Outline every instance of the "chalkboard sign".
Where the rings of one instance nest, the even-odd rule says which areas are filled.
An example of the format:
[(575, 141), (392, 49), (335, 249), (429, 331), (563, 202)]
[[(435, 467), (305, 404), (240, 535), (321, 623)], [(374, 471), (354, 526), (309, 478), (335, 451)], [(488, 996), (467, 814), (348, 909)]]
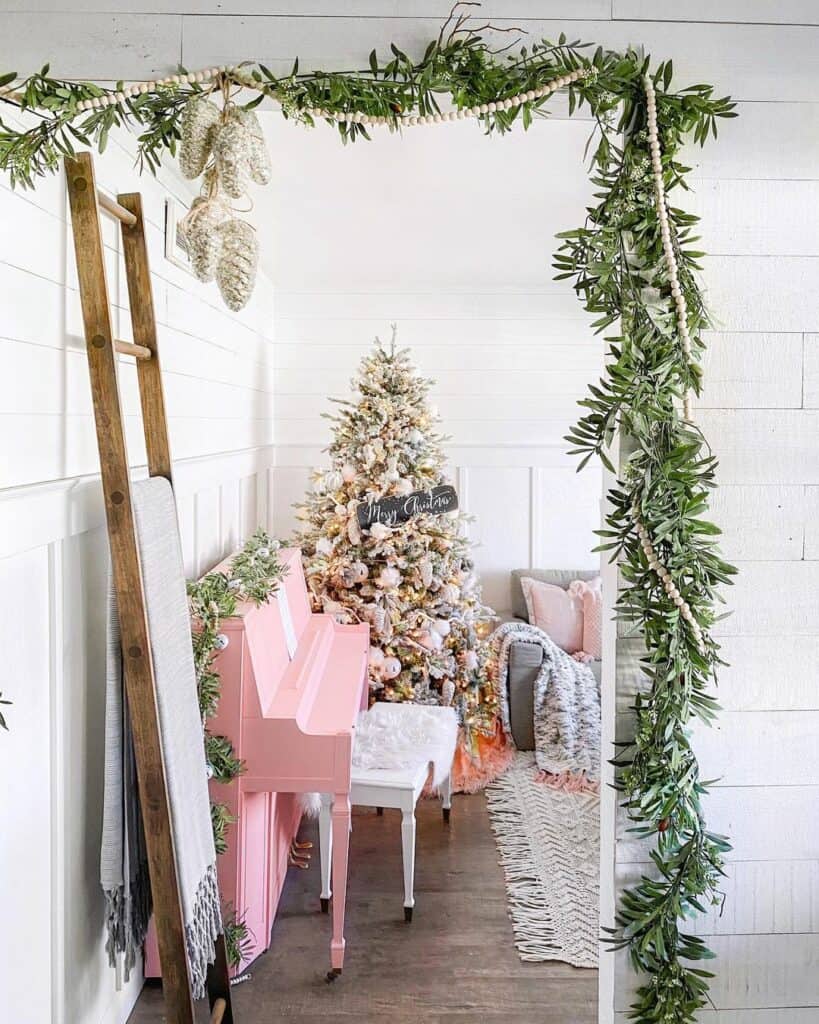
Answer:
[(364, 530), (376, 522), (391, 526), (408, 521), (414, 516), (422, 513), (438, 515), (458, 510), (458, 499), (454, 488), (450, 485), (440, 485), (428, 490), (416, 491), (404, 496), (387, 497), (370, 502), (362, 502), (356, 510), (359, 524)]

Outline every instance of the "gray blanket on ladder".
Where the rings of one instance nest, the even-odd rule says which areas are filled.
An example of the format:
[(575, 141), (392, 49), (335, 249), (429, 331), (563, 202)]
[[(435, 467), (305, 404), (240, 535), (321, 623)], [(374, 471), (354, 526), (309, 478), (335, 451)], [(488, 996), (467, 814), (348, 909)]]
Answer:
[[(198, 705), (184, 573), (174, 497), (168, 480), (157, 477), (133, 483), (132, 494), (157, 692), (162, 743), (194, 999), (204, 996), (207, 966), (215, 959), (215, 941), (222, 929), (201, 720)], [(123, 683), (121, 648), (115, 595), (110, 587), (108, 607), (104, 804), (101, 858), (101, 884), (106, 896), (107, 950), (113, 967), (119, 954), (123, 954), (126, 981), (145, 936), (152, 907), (145, 844), (137, 790), (134, 753)]]

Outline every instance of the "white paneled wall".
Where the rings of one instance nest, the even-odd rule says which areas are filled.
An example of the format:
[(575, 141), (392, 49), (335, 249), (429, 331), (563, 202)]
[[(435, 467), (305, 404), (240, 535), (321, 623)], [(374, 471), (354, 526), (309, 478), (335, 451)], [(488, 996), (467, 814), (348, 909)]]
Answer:
[[(140, 969), (124, 984), (107, 965), (103, 944), (103, 901), (98, 880), (102, 793), (104, 686), (104, 603), (107, 549), (72, 240), (68, 227), (64, 183), (58, 175), (32, 193), (13, 193), (0, 181), (0, 218), (4, 242), (0, 255), (0, 580), (3, 662), (0, 690), (15, 703), (5, 711), (10, 730), (0, 736), (0, 987), (8, 1013), (27, 1024), (116, 1024), (125, 1020), (142, 984)], [(215, 292), (164, 260), (162, 230), (165, 195), (189, 196), (189, 186), (170, 169), (156, 182), (133, 171), (133, 142), (119, 138), (97, 163), (98, 181), (108, 192), (142, 190), (144, 198), (186, 569), (190, 577), (205, 571), (259, 524), (268, 524), (268, 480), (272, 461), (272, 290), (264, 278), (251, 305), (241, 316), (228, 315)], [(126, 288), (114, 224), (103, 220), (117, 335), (129, 339)], [(121, 357), (120, 374), (132, 463), (138, 468), (144, 460), (134, 367)]]
[[(329, 396), (348, 397), (350, 379), (376, 334), (387, 342), (395, 322), (399, 345), (408, 345), (421, 372), (435, 381), (431, 399), (442, 416), (451, 474), (463, 508), (475, 518), (469, 527), (486, 601), (500, 610), (510, 607), (509, 571), (520, 566), (583, 568), (597, 564), (593, 533), (599, 522), (600, 472), (593, 466), (579, 475), (562, 439), (577, 415), (577, 401), (600, 372), (603, 345), (594, 337), (570, 288), (553, 283), (550, 265), (555, 233), (582, 221), (590, 187), (580, 171), (588, 123), (538, 123), (529, 135), (487, 140), (474, 125), (452, 125), (440, 132), (408, 132), (404, 138), (380, 138), (373, 146), (340, 147), (335, 133), (322, 127), (309, 133), (272, 118), (267, 123), (276, 166), (274, 279), (277, 287), (275, 344), (276, 442), (275, 522), (278, 532), (287, 532), (293, 522), (291, 503), (304, 496), (310, 466), (325, 463), (321, 448), (330, 438)], [(547, 189), (541, 168), (550, 167)]]
[[(553, 39), (561, 32), (608, 45), (643, 44), (656, 60), (671, 56), (679, 83), (710, 81), (739, 100), (739, 119), (720, 125), (720, 139), (689, 155), (699, 174), (695, 192), (679, 200), (702, 214), (707, 284), (716, 320), (698, 418), (722, 462), (714, 513), (725, 528), (725, 550), (742, 572), (727, 598), (735, 615), (720, 624), (728, 667), (719, 678), (724, 714), (716, 731), (697, 740), (708, 774), (722, 777), (707, 803), (710, 822), (733, 836), (725, 913), (698, 926), (719, 952), (713, 1010), (702, 1014), (704, 1024), (812, 1024), (819, 1013), (819, 930), (816, 916), (819, 786), (815, 748), (819, 622), (819, 226), (816, 213), (819, 184), (819, 17), (814, 0), (487, 0), (481, 14)], [(576, 382), (598, 359), (570, 293), (547, 283), (552, 232), (575, 223), (583, 201), (579, 133), (557, 121), (549, 127), (546, 153), (530, 135), (528, 175), (512, 174), (518, 137), (482, 141), (481, 156), (453, 169), (445, 158), (414, 164), (414, 188), (403, 189), (403, 160), (415, 160), (412, 138), (347, 148), (341, 163), (328, 135), (279, 124), (275, 164), (283, 192), (276, 213), (281, 291), (272, 389), (276, 391), (275, 524), (282, 530), (328, 435), (320, 415), (329, 389), (339, 394), (370, 337), (396, 318), (421, 367), (441, 381), (435, 396), (455, 442), (450, 454), (464, 502), (479, 517), (474, 527), (491, 599), (503, 604), (505, 559), (544, 564), (558, 556), (535, 525), (570, 501), (570, 472), (555, 448), (569, 421)], [(297, 52), (308, 66), (364, 66), (368, 51), (394, 39), (411, 52), (435, 33), (448, 5), (416, 0), (282, 0), (274, 9), (258, 0), (227, 6), (215, 0), (87, 0), (78, 19), (69, 0), (50, 0), (45, 13), (24, 0), (5, 0), (0, 17), (0, 64), (32, 69), (48, 58), (60, 73), (112, 79), (170, 71), (180, 57), (189, 68), (256, 57), (285, 72)], [(61, 538), (95, 515), (80, 486), (55, 503), (51, 489), (33, 487), (24, 495), (32, 514), (15, 519), (20, 554), (8, 562), (4, 691), (24, 678), (28, 727), (0, 740), (4, 779), (23, 777), (12, 798), (25, 804), (28, 863), (41, 884), (27, 892), (18, 945), (41, 940), (51, 889), (66, 880), (50, 871), (51, 826), (47, 763), (60, 766), (88, 711), (78, 702), (67, 737), (60, 699), (75, 690), (56, 686), (70, 624), (59, 600), (45, 618), (43, 595), (62, 593), (66, 554)], [(14, 444), (3, 444), (3, 456), (16, 482), (50, 479), (94, 469), (81, 406), (64, 416), (60, 395), (81, 402), (70, 360), (30, 352), (13, 363), (43, 403), (35, 417), (23, 387), (4, 373), (0, 382), (2, 412), (12, 411)], [(3, 303), (1, 336), (31, 344), (77, 332), (75, 311), (62, 307), (65, 254), (45, 243), (61, 239), (62, 194), (57, 183), (15, 205), (31, 203), (25, 225), (0, 252), (0, 289), (17, 300)], [(183, 367), (207, 338), (208, 366), (231, 415), (227, 387), (245, 388), (258, 372), (218, 344), (232, 332), (211, 306), (187, 305), (180, 286), (168, 282), (164, 306)], [(205, 473), (181, 501), (189, 566), (204, 564), (214, 524), (266, 505), (267, 477), (243, 466), (240, 504), (215, 492), (214, 476)], [(205, 457), (210, 427), (179, 380), (176, 442), (188, 455)], [(530, 243), (520, 251), (471, 243), (477, 223), (488, 242), (521, 216), (532, 224)], [(600, 1020), (610, 1021), (615, 1003), (623, 1021), (633, 982), (620, 959), (612, 990), (604, 989)], [(263, 415), (219, 425), (243, 446), (269, 439)], [(639, 871), (646, 852), (622, 835), (617, 847), (618, 881), (627, 882)], [(406, 245), (403, 229), (421, 220), (430, 234), (425, 257)], [(616, 694), (623, 710), (635, 681), (625, 656)], [(459, 130), (471, 145), (470, 126), (427, 130), (433, 148)], [(30, 1000), (49, 1005), (45, 986), (25, 985)], [(495, 169), (477, 197), (471, 186), (489, 164)], [(47, 524), (51, 544), (37, 544), (40, 522)], [(64, 809), (70, 820), (79, 813), (76, 800)], [(365, 150), (380, 171), (366, 171)], [(554, 389), (556, 367), (566, 390)], [(520, 188), (534, 179), (537, 196)]]

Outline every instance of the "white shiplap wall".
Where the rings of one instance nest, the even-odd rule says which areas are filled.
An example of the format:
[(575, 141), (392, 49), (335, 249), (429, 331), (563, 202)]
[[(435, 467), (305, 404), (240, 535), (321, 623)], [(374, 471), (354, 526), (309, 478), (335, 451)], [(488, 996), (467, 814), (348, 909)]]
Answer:
[(590, 190), (582, 170), (582, 152), (590, 128), (587, 122), (539, 122), (529, 134), (489, 140), (472, 124), (449, 125), (438, 132), (411, 130), (404, 138), (380, 136), (374, 144), (342, 148), (334, 131), (321, 126), (311, 133), (269, 115), (266, 125), (275, 162), (272, 273), (276, 286), (276, 525), (281, 534), (293, 523), (291, 503), (303, 496), (310, 466), (326, 462), (319, 449), (330, 439), (329, 396), (348, 397), (350, 379), (376, 334), (388, 342), (391, 322), (398, 326), (398, 344), (408, 346), (421, 372), (435, 381), (432, 398), (442, 417), (451, 474), (464, 509), (475, 517), (470, 529), (486, 601), (498, 609), (510, 608), (509, 571), (515, 567), (585, 568), (596, 565), (593, 531), (599, 522), (600, 471), (594, 466), (579, 474), (561, 439), (577, 416), (576, 402), (600, 372), (603, 349), (570, 289), (550, 281), (554, 234), (582, 221)]
[[(721, 126), (720, 140), (694, 155), (701, 181), (688, 202), (705, 214), (706, 283), (721, 327), (714, 336), (700, 420), (723, 463), (715, 511), (726, 529), (725, 549), (743, 572), (728, 598), (736, 614), (721, 625), (728, 668), (721, 677), (720, 696), (726, 709), (719, 731), (698, 741), (711, 774), (724, 776), (708, 803), (711, 822), (735, 837), (727, 887), (731, 903), (722, 918), (711, 917), (704, 928), (720, 955), (714, 998), (718, 1009), (702, 1014), (706, 1024), (809, 1024), (819, 1014), (819, 938), (814, 907), (819, 849), (819, 759), (810, 743), (819, 707), (816, 666), (819, 653), (816, 510), (819, 505), (819, 371), (819, 239), (816, 228), (819, 151), (819, 9), (813, 0), (559, 0), (488, 0), (483, 13), (553, 38), (560, 32), (608, 44), (642, 43), (658, 59), (672, 55), (679, 82), (712, 81), (739, 100), (739, 120)], [(0, 57), (5, 66), (36, 67), (49, 56), (60, 73), (115, 78), (169, 70), (180, 57), (189, 68), (255, 56), (284, 71), (298, 52), (304, 68), (316, 63), (362, 67), (373, 44), (383, 53), (392, 38), (410, 51), (435, 33), (446, 4), (423, 0), (282, 0), (270, 15), (268, 2), (244, 0), (229, 11), (217, 0), (87, 0), (81, 20), (66, 0), (50, 0), (39, 8), (21, 0), (5, 0), (0, 18)], [(22, 600), (8, 611), (25, 673), (47, 670), (43, 652), (48, 630), (36, 617), (29, 622)], [(617, 846), (621, 880), (632, 876), (643, 854), (624, 840)], [(31, 559), (13, 580), (48, 584), (50, 564)], [(624, 1010), (631, 982), (622, 970), (616, 977), (616, 1005)], [(547, 190), (554, 178), (549, 164), (536, 168)], [(301, 337), (281, 335), (283, 359)], [(277, 453), (277, 475), (290, 457), (290, 444)], [(33, 713), (48, 714), (48, 699), (40, 693)], [(619, 686), (622, 705), (630, 679), (624, 669)], [(613, 997), (601, 1004), (602, 1019), (609, 1021)], [(499, 201), (510, 187), (505, 177), (496, 184)], [(296, 467), (315, 461), (295, 452)], [(32, 757), (31, 778), (43, 768)], [(354, 346), (361, 341), (356, 329), (347, 340)], [(302, 490), (294, 474), (292, 498)]]
[[(101, 820), (104, 693), (104, 602), (107, 549), (74, 258), (63, 179), (55, 176), (33, 193), (13, 193), (0, 181), (0, 356), (0, 605), (2, 609), (0, 690), (15, 703), (5, 711), (10, 731), (0, 737), (0, 988), (9, 1017), (31, 1024), (118, 1024), (126, 1019), (142, 983), (139, 970), (120, 988), (104, 954), (98, 862)], [(162, 227), (165, 195), (189, 196), (189, 186), (170, 169), (157, 181), (134, 173), (132, 140), (117, 139), (97, 163), (98, 181), (108, 192), (141, 190), (144, 197), (186, 569), (191, 577), (210, 567), (268, 516), (268, 483), (272, 460), (272, 288), (262, 279), (252, 304), (241, 316), (228, 315), (215, 293), (163, 259)], [(129, 338), (126, 290), (115, 225), (103, 218), (116, 336)], [(133, 465), (145, 462), (133, 365), (121, 357), (120, 374)]]

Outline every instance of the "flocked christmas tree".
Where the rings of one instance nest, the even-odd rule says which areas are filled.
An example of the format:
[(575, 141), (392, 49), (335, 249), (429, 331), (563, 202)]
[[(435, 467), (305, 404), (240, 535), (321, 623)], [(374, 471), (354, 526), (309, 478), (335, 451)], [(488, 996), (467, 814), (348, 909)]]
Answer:
[(406, 349), (396, 350), (394, 337), (389, 349), (379, 343), (363, 360), (353, 384), (357, 399), (339, 402), (340, 413), (328, 417), (334, 422), (330, 470), (314, 472), (312, 489), (297, 514), (305, 526), (296, 539), (302, 548), (307, 581), (315, 610), (333, 614), (341, 622), (368, 622), (371, 627), (370, 676), (373, 699), (454, 705), (467, 735), (494, 733), (497, 707), (494, 693), (483, 672), (483, 654), (475, 623), (486, 614), (460, 512), (437, 514), (423, 511), (391, 526), (379, 521), (362, 528), (358, 516), (359, 505), (383, 498), (405, 496), (446, 483), (441, 435), (436, 432), (437, 416), (430, 410), (428, 395), (432, 382), (417, 375)]

